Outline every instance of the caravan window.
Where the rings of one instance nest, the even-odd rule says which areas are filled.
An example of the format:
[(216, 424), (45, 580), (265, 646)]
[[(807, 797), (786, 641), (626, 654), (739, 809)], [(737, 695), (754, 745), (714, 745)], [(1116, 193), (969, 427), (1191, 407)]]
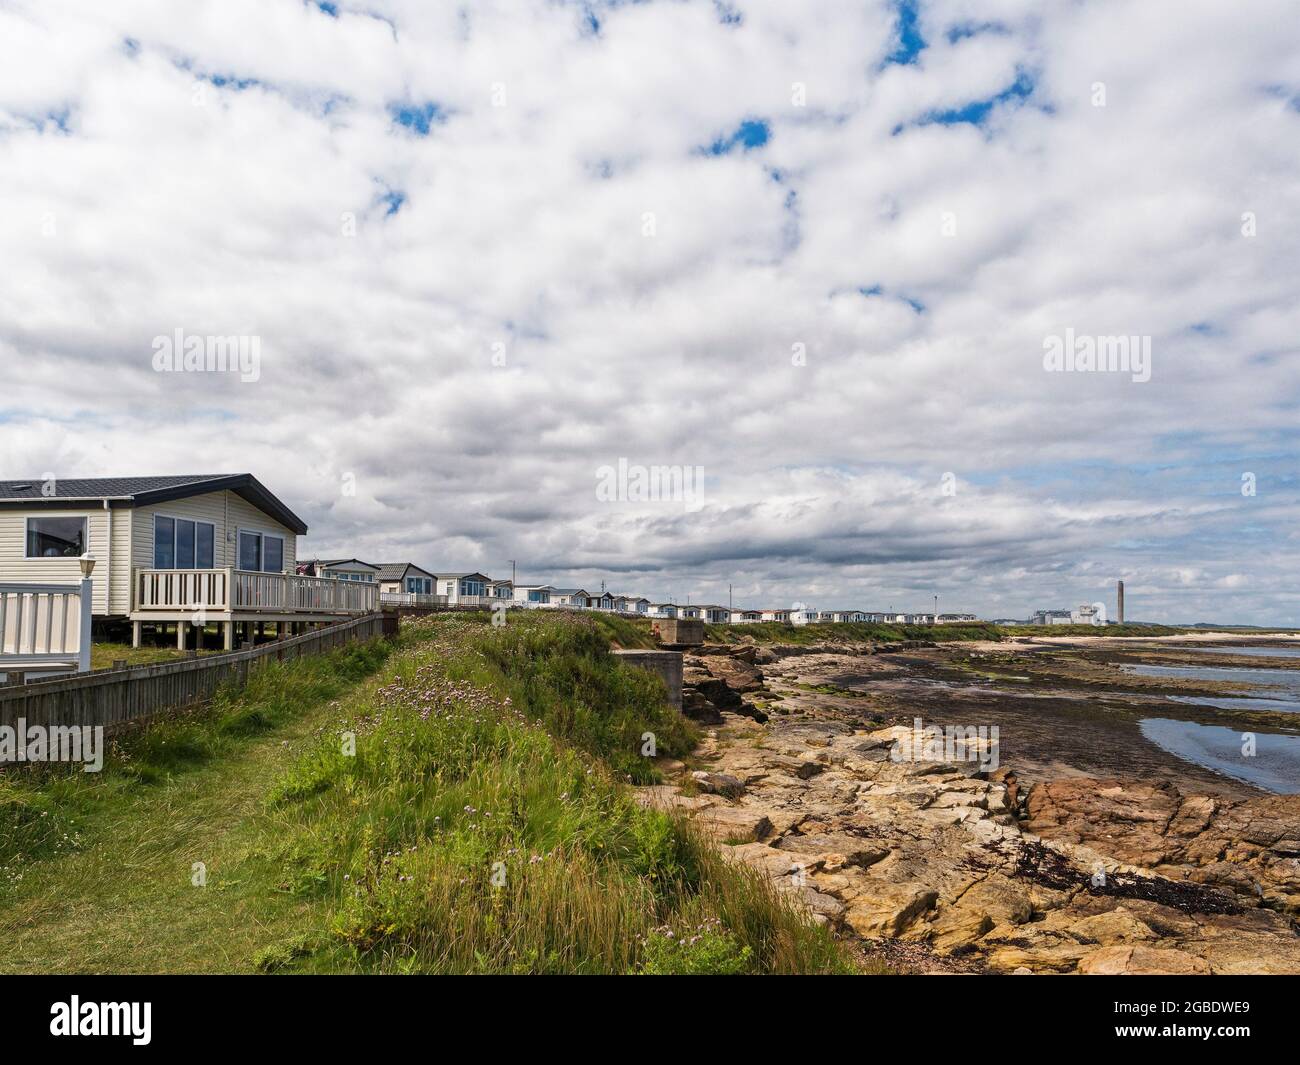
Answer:
[(26, 558), (76, 558), (86, 552), (87, 522), (86, 517), (28, 517), (26, 525)]
[(284, 538), (240, 529), (238, 541), (238, 569), (245, 570), (278, 573), (283, 572), (284, 562)]
[(215, 566), (215, 525), (206, 522), (154, 515), (154, 569), (209, 569)]

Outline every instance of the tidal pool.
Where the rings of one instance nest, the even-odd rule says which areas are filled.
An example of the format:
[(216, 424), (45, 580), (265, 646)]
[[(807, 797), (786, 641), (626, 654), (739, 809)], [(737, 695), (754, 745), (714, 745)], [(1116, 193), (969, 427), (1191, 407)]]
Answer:
[(1209, 646), (1171, 645), (1170, 649), (1181, 651), (1196, 651), (1256, 657), (1300, 658), (1300, 647), (1223, 646)]
[(1143, 719), (1139, 724), (1143, 736), (1161, 748), (1187, 761), (1276, 793), (1300, 793), (1300, 735), (1291, 735), (1254, 732), (1255, 752), (1253, 756), (1243, 755), (1243, 733), (1234, 729), (1169, 719)]
[(1168, 666), (1140, 664), (1126, 664), (1121, 668), (1136, 675), (1210, 681), (1233, 681), (1266, 687), (1256, 696), (1171, 696), (1179, 702), (1229, 709), (1238, 708), (1300, 713), (1300, 671), (1290, 670), (1224, 667)]

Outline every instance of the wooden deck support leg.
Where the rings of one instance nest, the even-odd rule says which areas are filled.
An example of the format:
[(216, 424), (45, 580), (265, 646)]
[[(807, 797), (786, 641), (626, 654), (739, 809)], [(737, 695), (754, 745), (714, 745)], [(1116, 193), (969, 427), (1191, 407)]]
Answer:
[(177, 648), (182, 651), (186, 649), (186, 634), (187, 622), (183, 621), (177, 621)]
[(223, 632), (223, 640), (224, 650), (231, 651), (234, 649), (234, 621), (226, 621), (221, 623), (221, 627)]
[(132, 648), (140, 648), (142, 644), (142, 622), (138, 620), (132, 622)]

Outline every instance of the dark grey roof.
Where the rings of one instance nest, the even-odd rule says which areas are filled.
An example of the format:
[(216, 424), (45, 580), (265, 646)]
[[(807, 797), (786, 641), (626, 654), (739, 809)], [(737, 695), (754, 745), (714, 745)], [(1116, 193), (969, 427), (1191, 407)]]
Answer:
[(414, 569), (423, 575), (433, 578), (433, 574), (409, 562), (379, 564), (379, 570), (378, 579), (382, 581), (400, 580), (404, 577), (408, 569)]
[(54, 479), (48, 490), (44, 488), (45, 483), (41, 478), (0, 480), (0, 498), (8, 499), (45, 498), (86, 499), (120, 498), (124, 499), (133, 498), (142, 493), (172, 489), (182, 486), (229, 478), (236, 475), (190, 475), (86, 479), (82, 478)]
[(41, 478), (11, 478), (0, 481), (0, 505), (29, 505), (49, 506), (72, 501), (109, 501), (111, 505), (130, 507), (147, 505), (223, 490), (233, 491), (300, 535), (307, 532), (306, 524), (250, 474), (184, 475), (85, 479), (81, 478), (54, 479), (48, 488)]
[(322, 566), (332, 567), (348, 563), (354, 563), (371, 568), (380, 568), (373, 564), (354, 558), (347, 559), (325, 559), (315, 560)]

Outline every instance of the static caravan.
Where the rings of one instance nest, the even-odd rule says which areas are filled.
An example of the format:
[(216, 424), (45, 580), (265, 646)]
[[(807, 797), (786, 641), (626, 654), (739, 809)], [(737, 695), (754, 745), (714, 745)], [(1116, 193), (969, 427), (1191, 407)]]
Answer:
[(436, 586), (435, 594), (446, 598), (448, 605), (471, 606), (479, 606), (492, 605), (487, 591), (492, 579), (483, 574), (474, 572), (472, 573), (438, 573), (434, 575)]
[(551, 596), (559, 590), (545, 585), (515, 585), (513, 589), (514, 602), (529, 608), (552, 608)]
[(731, 612), (730, 608), (710, 605), (700, 607), (703, 612), (703, 620), (711, 624), (724, 624), (729, 622), (731, 617)]
[(558, 588), (552, 590), (550, 598), (551, 605), (576, 610), (587, 609), (590, 597), (585, 590), (578, 588)]
[(357, 559), (335, 559), (331, 560), (316, 560), (298, 565), (299, 574), (311, 576), (332, 577), (342, 580), (377, 582), (380, 569), (378, 565), (367, 563)]
[(378, 577), (381, 595), (416, 595), (433, 597), (435, 593), (435, 576), (412, 563), (380, 563)]
[(762, 612), (757, 610), (743, 610), (737, 611), (733, 610), (731, 613), (730, 621), (734, 623), (756, 623), (763, 621)]
[(131, 619), (134, 641), (139, 642), (142, 624), (176, 625), (179, 647), (196, 618), (219, 624), (230, 647), (236, 624), (333, 620), (376, 610), (377, 591), (372, 583), (297, 575), (298, 538), (308, 531), (304, 522), (249, 473), (80, 479), (22, 479), (0, 482), (0, 582), (39, 584), (79, 582), (81, 555), (93, 554), (92, 610), (100, 618)]

